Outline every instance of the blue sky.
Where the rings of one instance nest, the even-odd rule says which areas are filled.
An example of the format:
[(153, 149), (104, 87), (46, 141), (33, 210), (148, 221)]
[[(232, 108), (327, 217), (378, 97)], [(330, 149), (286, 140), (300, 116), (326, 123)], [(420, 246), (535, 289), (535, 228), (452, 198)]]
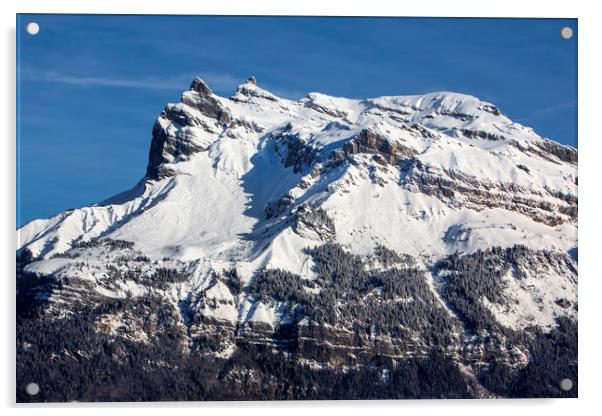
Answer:
[[(65, 209), (92, 204), (131, 187), (144, 175), (153, 123), (167, 102), (176, 102), (196, 74), (205, 79), (217, 94), (229, 96), (249, 75), (255, 75), (260, 86), (287, 98), (299, 98), (311, 91), (356, 98), (417, 94), (441, 90), (464, 92), (494, 103), (512, 119), (534, 128), (540, 135), (577, 147), (577, 21), (573, 19), (458, 19), (153, 16), (41, 15), (21, 15), (17, 17), (18, 113), (18, 226), (34, 218), (47, 217)], [(39, 23), (41, 29), (37, 36), (26, 35), (24, 27), (31, 20)], [(559, 36), (562, 26), (571, 26), (576, 35), (568, 41)]]

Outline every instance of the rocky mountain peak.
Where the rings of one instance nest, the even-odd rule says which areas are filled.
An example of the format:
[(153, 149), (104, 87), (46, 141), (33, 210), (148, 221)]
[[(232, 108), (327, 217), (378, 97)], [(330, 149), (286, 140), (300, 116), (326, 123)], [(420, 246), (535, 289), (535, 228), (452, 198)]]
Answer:
[(272, 101), (278, 101), (279, 98), (270, 92), (257, 86), (257, 81), (255, 77), (251, 75), (246, 82), (238, 86), (236, 90), (236, 93), (233, 97), (229, 98), (234, 101), (242, 101), (244, 102), (251, 101), (254, 99), (260, 99)]
[[(238, 87), (233, 97), (219, 97), (198, 77), (177, 103), (166, 105), (153, 126), (146, 176), (137, 186), (102, 204), (66, 211), (49, 218), (32, 221), (18, 230), (18, 312), (21, 320), (42, 310), (40, 317), (20, 327), (19, 355), (25, 359), (19, 377), (27, 382), (40, 376), (39, 363), (50, 363), (42, 385), (47, 386), (66, 365), (77, 371), (99, 365), (129, 375), (134, 367), (127, 357), (142, 357), (145, 374), (169, 374), (169, 381), (159, 383), (161, 390), (201, 363), (208, 384), (201, 389), (195, 372), (191, 391), (220, 388), (207, 397), (223, 398), (224, 390), (246, 400), (268, 389), (280, 392), (290, 375), (301, 378), (284, 399), (310, 393), (328, 399), (330, 386), (368, 379), (383, 392), (393, 386), (404, 386), (409, 374), (420, 374), (428, 385), (442, 386), (436, 397), (478, 397), (528, 395), (530, 378), (546, 381), (536, 388), (554, 389), (558, 376), (574, 378), (576, 357), (577, 269), (573, 254), (577, 246), (577, 150), (539, 137), (533, 130), (512, 121), (493, 105), (467, 95), (451, 93), (383, 97), (359, 100), (312, 93), (298, 101), (274, 96), (251, 79)], [(46, 345), (60, 331), (69, 334), (73, 347), (54, 342), (46, 352), (26, 345)], [(285, 369), (278, 375), (265, 369)], [(417, 394), (414, 387), (403, 394)]]
[(213, 93), (209, 87), (204, 80), (203, 80), (199, 77), (195, 77), (192, 82), (190, 88), (190, 90), (195, 91), (201, 95), (209, 95), (213, 94)]

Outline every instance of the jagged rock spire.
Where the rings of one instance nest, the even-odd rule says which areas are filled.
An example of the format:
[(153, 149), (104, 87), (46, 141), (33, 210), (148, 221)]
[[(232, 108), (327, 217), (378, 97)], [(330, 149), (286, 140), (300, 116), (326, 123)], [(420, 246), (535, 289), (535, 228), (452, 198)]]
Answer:
[(203, 95), (208, 95), (212, 94), (212, 92), (208, 85), (199, 77), (195, 77), (192, 82), (190, 88), (190, 90), (195, 91), (200, 94)]
[(247, 82), (253, 84), (253, 85), (257, 85), (256, 77), (254, 76), (252, 76), (247, 79)]

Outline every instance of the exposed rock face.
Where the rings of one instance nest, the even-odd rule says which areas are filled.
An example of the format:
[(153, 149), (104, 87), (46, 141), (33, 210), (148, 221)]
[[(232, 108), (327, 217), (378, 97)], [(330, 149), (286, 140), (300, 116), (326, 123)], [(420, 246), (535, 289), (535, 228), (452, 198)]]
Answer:
[(161, 114), (160, 119), (155, 124), (153, 128), (147, 168), (146, 177), (153, 180), (159, 180), (176, 174), (174, 170), (166, 166), (166, 164), (207, 149), (199, 144), (195, 143), (194, 137), (191, 137), (184, 129), (174, 132), (165, 127), (163, 121), (181, 122), (183, 126), (188, 126), (193, 125), (193, 121), (187, 119), (185, 114), (168, 108)]
[(578, 160), (578, 155), (577, 150), (568, 146), (564, 146), (549, 140), (543, 140), (538, 142), (538, 146), (543, 150), (553, 155), (563, 162), (567, 162), (573, 164), (577, 164)]
[[(174, 175), (175, 171), (166, 165), (180, 160), (195, 153), (207, 150), (207, 143), (200, 143), (195, 130), (215, 134), (233, 121), (231, 114), (215, 97), (205, 82), (199, 78), (195, 78), (192, 83), (189, 92), (184, 94), (179, 105), (168, 105), (160, 115), (153, 128), (146, 177), (153, 180), (158, 180)], [(199, 118), (191, 109), (196, 110), (209, 119)]]
[[(437, 197), (445, 203), (453, 207), (459, 207), (463, 206), (478, 210), (489, 208), (501, 208), (520, 213), (529, 217), (538, 222), (553, 226), (559, 225), (566, 222), (577, 222), (577, 196), (546, 190), (544, 194), (513, 184), (502, 184), (484, 181), (456, 171), (438, 169), (424, 165), (418, 160), (407, 159), (401, 165), (401, 185), (409, 189)], [(525, 170), (525, 166), (519, 169)]]
[(200, 78), (196, 77), (192, 82), (190, 87), (189, 89), (196, 92), (201, 96), (208, 96), (212, 95), (212, 91), (206, 83)]
[[(242, 287), (235, 271), (214, 275), (176, 306), (172, 293), (186, 281), (185, 272), (165, 272), (150, 279), (144, 276), (147, 260), (124, 256), (119, 268), (127, 264), (127, 273), (115, 271), (110, 279), (99, 275), (96, 281), (82, 285), (81, 279), (62, 278), (50, 296), (52, 307), (45, 310), (79, 350), (66, 346), (62, 357), (53, 350), (32, 351), (19, 347), (18, 353), (22, 361), (30, 354), (55, 354), (51, 362), (68, 371), (76, 355), (77, 371), (87, 371), (79, 363), (92, 363), (108, 351), (111, 371), (114, 375), (131, 360), (132, 350), (150, 359), (144, 368), (157, 378), (156, 369), (165, 366), (172, 372), (193, 363), (190, 357), (201, 357), (205, 373), (203, 384), (223, 383), (223, 376), (233, 377), (232, 386), (279, 384), (279, 380), (239, 378), (241, 371), (255, 369), (257, 376), (268, 370), (256, 367), (254, 360), (280, 353), (296, 358), (279, 363), (294, 373), (334, 371), (340, 373), (375, 368), (384, 373), (399, 371), (416, 360), (430, 363), (422, 376), (437, 378), (442, 365), (458, 385), (446, 388), (439, 393), (454, 397), (459, 391), (468, 392), (467, 398), (518, 394), (516, 388), (528, 388), (528, 384), (506, 384), (497, 378), (512, 380), (531, 374), (534, 360), (544, 360), (553, 349), (550, 339), (572, 335), (570, 321), (562, 321), (567, 327), (545, 336), (532, 326), (534, 318), (515, 301), (528, 297), (543, 318), (548, 307), (560, 316), (576, 314), (576, 293), (568, 282), (576, 277), (575, 263), (568, 257), (546, 252), (536, 252), (519, 246), (506, 250), (496, 249), (465, 256), (452, 255), (440, 262), (433, 271), (441, 300), (428, 289), (427, 273), (408, 265), (416, 261), (390, 252), (385, 256), (395, 264), (393, 268), (370, 271), (359, 257), (347, 254), (340, 246), (327, 244), (309, 251), (316, 264), (317, 277), (311, 281), (281, 270), (264, 270), (250, 286)], [(100, 294), (94, 287), (99, 284), (114, 292), (120, 285), (135, 288), (134, 281), (150, 289), (143, 298), (132, 296), (116, 299)], [(135, 254), (135, 248), (118, 249), (109, 242), (76, 249), (69, 256), (85, 259), (88, 251), (106, 247), (105, 255)], [(550, 298), (542, 291), (546, 281), (542, 274), (556, 274), (565, 290)], [(18, 345), (36, 344), (36, 336), (48, 336), (48, 328), (40, 327), (33, 333), (22, 327), (18, 335)], [(252, 311), (275, 311), (274, 320), (267, 322), (248, 318)], [(550, 370), (574, 377), (574, 367), (565, 362)], [(317, 398), (331, 397), (322, 382), (316, 380)], [(49, 387), (44, 397), (68, 397), (53, 395), (64, 391)], [(497, 320), (506, 307), (510, 309), (508, 317), (517, 321)], [(564, 348), (576, 355), (575, 346), (568, 337)], [(38, 377), (54, 386), (42, 367)], [(164, 386), (167, 397), (182, 398), (177, 393)], [(81, 332), (88, 321), (92, 337)], [(241, 352), (249, 350), (253, 359), (240, 357)], [(254, 393), (247, 391), (239, 397), (256, 397)], [(59, 304), (71, 313), (63, 317)], [(116, 386), (127, 389), (119, 376)], [(297, 370), (294, 363), (307, 363)], [(30, 294), (21, 290), (21, 300)], [(380, 258), (384, 255), (382, 247), (376, 255)], [(297, 392), (290, 397), (306, 397)], [(408, 392), (399, 397), (415, 397)], [(32, 276), (22, 275), (31, 282)]]
[(559, 378), (577, 379), (577, 261), (577, 239), (577, 150), (544, 139), (504, 116), (496, 106), (466, 95), (446, 93), (353, 100), (314, 93), (296, 101), (274, 96), (250, 77), (231, 98), (217, 97), (203, 81), (196, 78), (179, 103), (166, 106), (154, 125), (146, 176), (135, 188), (98, 205), (66, 211), (51, 218), (33, 221), (20, 229), (17, 268), (17, 384), (39, 381), (44, 387), (38, 397), (19, 395), (19, 401), (124, 400), (324, 399), (518, 397), (569, 397), (577, 395), (557, 388)]
[(394, 165), (403, 159), (413, 156), (416, 152), (412, 149), (391, 142), (384, 137), (364, 128), (357, 136), (356, 136), (346, 143), (343, 147), (343, 151), (347, 154), (368, 153), (381, 155), (387, 163)]
[(576, 149), (543, 139), (531, 144), (523, 144), (511, 139), (507, 141), (510, 145), (519, 149), (523, 152), (541, 157), (541, 158), (558, 164), (564, 162), (576, 165), (578, 160), (578, 154)]
[(282, 163), (286, 167), (292, 167), (294, 173), (299, 173), (304, 169), (308, 168), (316, 159), (316, 151), (311, 147), (301, 138), (299, 134), (292, 131), (292, 126), (289, 124), (283, 128), (273, 133), (271, 136), (275, 141), (276, 151), (283, 155)]
[(471, 138), (479, 138), (487, 140), (496, 141), (501, 141), (506, 139), (503, 135), (479, 130), (474, 130), (464, 129), (460, 132), (465, 136)]
[(321, 95), (312, 93), (307, 95), (304, 99), (304, 105), (308, 108), (310, 108), (320, 113), (328, 115), (337, 118), (344, 119), (347, 117), (348, 113), (333, 106), (329, 106), (322, 103), (320, 99)]
[(307, 204), (303, 204), (297, 210), (295, 216), (294, 231), (301, 236), (315, 240), (326, 242), (333, 240), (336, 233), (334, 222), (322, 208), (313, 209)]
[(202, 80), (197, 78), (192, 83), (190, 90), (196, 92), (198, 95), (184, 95), (182, 101), (196, 109), (206, 116), (214, 119), (223, 124), (226, 124), (232, 121), (232, 117), (228, 110), (215, 98), (212, 92), (206, 84)]

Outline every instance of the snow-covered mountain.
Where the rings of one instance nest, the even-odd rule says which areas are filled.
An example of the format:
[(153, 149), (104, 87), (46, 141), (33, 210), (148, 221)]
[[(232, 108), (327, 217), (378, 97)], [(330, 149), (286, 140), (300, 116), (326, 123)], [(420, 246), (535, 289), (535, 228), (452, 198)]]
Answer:
[[(426, 357), (439, 348), (451, 357), (471, 396), (526, 394), (493, 387), (483, 380), (491, 374), (491, 360), (502, 360), (507, 372), (515, 375), (533, 365), (531, 346), (517, 335), (521, 330), (548, 337), (577, 320), (577, 150), (538, 136), (533, 130), (510, 120), (495, 106), (471, 96), (448, 92), (357, 100), (312, 93), (297, 101), (280, 98), (256, 85), (254, 77), (238, 87), (233, 97), (219, 97), (198, 77), (178, 103), (167, 105), (154, 124), (146, 174), (134, 188), (93, 206), (62, 212), (48, 219), (33, 220), (17, 230), (21, 269), (39, 306), (55, 320), (120, 299), (134, 302), (156, 297), (170, 310), (167, 327), (179, 329), (178, 344), (183, 351), (196, 351), (225, 361), (236, 355), (241, 342), (297, 353), (297, 362), (314, 369), (370, 367), (375, 355), (394, 360), (381, 371), (395, 371), (403, 357)], [(158, 330), (144, 327), (149, 315), (113, 311), (94, 315), (95, 332), (126, 343), (152, 344)], [(241, 383), (240, 368), (231, 379)]]

